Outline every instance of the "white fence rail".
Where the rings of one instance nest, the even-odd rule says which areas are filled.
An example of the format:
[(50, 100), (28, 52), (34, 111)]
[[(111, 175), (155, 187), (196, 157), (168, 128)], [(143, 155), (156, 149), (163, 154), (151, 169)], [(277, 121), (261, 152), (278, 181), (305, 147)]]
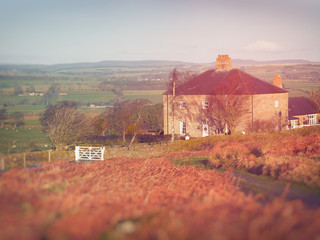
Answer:
[(104, 160), (104, 155), (105, 147), (92, 147), (76, 146), (75, 149), (75, 159), (76, 161), (83, 160)]

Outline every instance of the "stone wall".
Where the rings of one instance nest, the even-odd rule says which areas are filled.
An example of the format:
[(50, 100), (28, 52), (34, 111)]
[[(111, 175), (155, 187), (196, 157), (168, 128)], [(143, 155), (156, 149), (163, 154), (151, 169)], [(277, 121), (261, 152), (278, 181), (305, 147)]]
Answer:
[[(4, 154), (0, 154), (0, 171), (8, 170), (13, 168), (17, 168), (36, 167), (49, 162), (60, 161), (75, 161), (75, 151), (60, 151), (62, 152), (47, 150), (49, 151), (33, 152), (18, 153)], [(156, 157), (166, 153), (170, 153), (169, 143), (164, 143), (142, 144), (134, 144), (131, 148), (118, 146), (105, 146), (105, 152), (104, 159), (107, 160), (113, 158), (125, 157), (140, 158)]]
[[(253, 120), (270, 120), (274, 121), (275, 125), (275, 128), (279, 128), (279, 130), (285, 128), (288, 124), (288, 93), (277, 93), (275, 94), (266, 94), (254, 95), (252, 100), (254, 101), (252, 102), (253, 108)], [(281, 127), (279, 125), (280, 123)]]
[[(175, 101), (174, 114), (174, 124), (175, 134), (180, 135), (180, 122), (186, 122), (187, 126), (186, 125), (187, 132), (193, 137), (202, 137), (202, 127), (204, 115), (202, 109), (202, 101), (207, 101), (205, 100), (209, 97), (205, 95), (185, 95), (176, 97)], [(164, 112), (163, 110), (164, 118), (164, 134), (171, 134), (172, 124), (172, 109), (171, 107), (172, 95), (164, 95), (163, 100)], [(180, 102), (185, 100), (186, 104), (186, 109), (180, 109)]]
[(149, 157), (156, 157), (169, 152), (168, 147), (168, 143), (158, 143), (156, 144), (134, 144), (131, 148), (118, 146), (106, 147), (105, 152), (105, 159), (115, 158), (122, 157), (144, 158)]

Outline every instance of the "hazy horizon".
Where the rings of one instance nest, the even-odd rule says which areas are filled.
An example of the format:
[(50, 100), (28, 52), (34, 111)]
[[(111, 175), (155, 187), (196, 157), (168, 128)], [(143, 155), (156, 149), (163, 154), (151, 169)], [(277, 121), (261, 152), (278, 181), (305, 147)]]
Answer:
[[(9, 66), (21, 66), (28, 65), (33, 66), (31, 65), (48, 66), (60, 65), (77, 64), (97, 64), (105, 62), (111, 62), (109, 63), (116, 62), (123, 63), (127, 62), (129, 63), (150, 62), (179, 62), (189, 64), (187, 63), (194, 64), (215, 64), (216, 60), (209, 62), (194, 62), (188, 61), (172, 60), (168, 60), (146, 59), (144, 60), (111, 60), (91, 61), (75, 62), (71, 62), (63, 63), (65, 62), (55, 63), (4, 63), (0, 62), (0, 65), (4, 66), (8, 65)], [(303, 59), (291, 59), (269, 60), (265, 60), (245, 59), (231, 59), (232, 63), (236, 65), (242, 64), (237, 61), (241, 61), (248, 62), (249, 65), (254, 63), (259, 64), (259, 63), (276, 64), (277, 62), (281, 62), (278, 64), (286, 63), (290, 64), (293, 63), (297, 63), (297, 64), (301, 63), (305, 61), (306, 63), (310, 62), (311, 63), (320, 63), (320, 61), (311, 61)]]
[(264, 61), (291, 60), (306, 60), (320, 63), (320, 30), (318, 25), (320, 21), (320, 2), (316, 0), (273, 0), (265, 1), (245, 0), (241, 1), (233, 0), (165, 0), (161, 1), (151, 0), (123, 1), (103, 0), (82, 1), (68, 0), (64, 1), (58, 0), (51, 2), (36, 0), (13, 0), (0, 2), (0, 27), (2, 34), (0, 41), (0, 64), (54, 64), (111, 61), (127, 61), (156, 60), (179, 61), (197, 63), (207, 63), (214, 62), (218, 54), (227, 54), (233, 59)]

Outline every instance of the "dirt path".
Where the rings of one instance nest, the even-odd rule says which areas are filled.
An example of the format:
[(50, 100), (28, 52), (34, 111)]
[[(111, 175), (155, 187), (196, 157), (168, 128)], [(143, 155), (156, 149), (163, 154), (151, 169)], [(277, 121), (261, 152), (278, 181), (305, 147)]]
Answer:
[[(262, 199), (262, 202), (267, 202), (274, 199), (274, 198), (282, 196), (285, 190), (287, 183), (272, 179), (266, 176), (259, 176), (255, 175), (245, 172), (234, 172), (234, 181), (236, 182), (243, 192), (247, 193), (251, 192), (255, 194), (261, 193), (264, 195), (264, 199)], [(285, 194), (285, 199), (290, 200), (295, 200), (299, 199), (306, 204), (312, 207), (320, 207), (320, 189), (308, 187), (302, 184), (290, 183), (289, 193)]]

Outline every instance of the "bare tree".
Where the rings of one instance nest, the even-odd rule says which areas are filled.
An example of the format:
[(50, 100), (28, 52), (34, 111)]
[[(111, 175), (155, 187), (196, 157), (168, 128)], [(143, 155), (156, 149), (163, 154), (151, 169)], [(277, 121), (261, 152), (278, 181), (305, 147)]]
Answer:
[(139, 115), (135, 122), (135, 123), (132, 124), (128, 127), (127, 132), (132, 135), (132, 137), (128, 146), (130, 148), (134, 142), (135, 139), (137, 135), (138, 134), (142, 132), (142, 129), (140, 123), (140, 116), (142, 115)]
[(141, 128), (146, 131), (152, 131), (160, 133), (163, 129), (163, 104), (161, 103), (157, 103), (159, 104), (147, 105), (143, 108), (140, 124), (141, 124)]
[(110, 129), (111, 125), (111, 123), (108, 117), (106, 114), (102, 114), (96, 117), (92, 120), (92, 124), (94, 129), (94, 134), (98, 136), (104, 136), (109, 129)]
[(203, 111), (203, 115), (207, 118), (211, 125), (215, 126), (219, 133), (224, 132), (229, 134), (233, 133), (235, 129), (239, 122), (245, 114), (249, 112), (248, 106), (248, 102), (249, 98), (246, 94), (244, 86), (235, 81), (227, 84), (222, 84), (216, 88), (216, 94), (209, 97), (208, 102), (208, 109), (205, 111)]
[(126, 133), (127, 133), (130, 126), (132, 127), (133, 132), (133, 137), (129, 145), (129, 147), (131, 146), (138, 132), (137, 130), (139, 129), (138, 124), (140, 123), (142, 111), (145, 104), (149, 102), (148, 100), (136, 100), (132, 101), (126, 100), (128, 101), (123, 101), (118, 103), (114, 106), (112, 111), (109, 115), (110, 122), (111, 120), (113, 124), (113, 126), (117, 131), (121, 132), (124, 146), (126, 145)]
[(46, 104), (44, 105), (48, 105), (49, 104), (52, 97), (60, 91), (60, 85), (58, 84), (52, 84), (49, 88), (44, 94), (41, 99), (41, 103)]
[(63, 149), (66, 146), (70, 146), (76, 144), (79, 138), (80, 138), (86, 134), (88, 129), (86, 120), (84, 115), (79, 112), (77, 108), (77, 103), (73, 102), (64, 101), (54, 105), (49, 105), (40, 120), (42, 125), (43, 131), (49, 138), (52, 144), (55, 146), (58, 151)]

